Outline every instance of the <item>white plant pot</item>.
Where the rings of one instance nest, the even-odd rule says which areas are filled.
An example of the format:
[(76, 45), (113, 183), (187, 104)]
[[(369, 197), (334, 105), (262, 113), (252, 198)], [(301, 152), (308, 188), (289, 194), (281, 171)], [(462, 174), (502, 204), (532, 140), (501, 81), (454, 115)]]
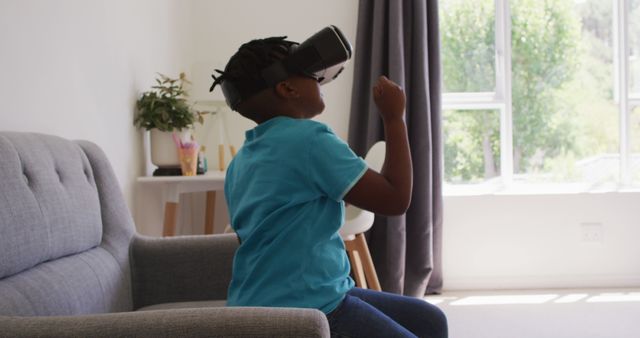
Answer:
[[(180, 167), (177, 147), (173, 138), (173, 132), (166, 132), (155, 129), (150, 130), (150, 142), (151, 162), (155, 165), (162, 168), (175, 167)], [(180, 132), (176, 132), (178, 137), (180, 137)]]

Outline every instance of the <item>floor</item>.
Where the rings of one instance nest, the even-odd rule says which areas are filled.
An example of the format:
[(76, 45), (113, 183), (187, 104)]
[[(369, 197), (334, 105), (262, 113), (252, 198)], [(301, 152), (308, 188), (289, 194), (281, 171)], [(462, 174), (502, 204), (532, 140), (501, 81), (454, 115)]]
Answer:
[(449, 324), (449, 338), (582, 338), (640, 338), (640, 288), (634, 289), (546, 290), (490, 291), (452, 291), (424, 298), (429, 302), (437, 305), (446, 313)]

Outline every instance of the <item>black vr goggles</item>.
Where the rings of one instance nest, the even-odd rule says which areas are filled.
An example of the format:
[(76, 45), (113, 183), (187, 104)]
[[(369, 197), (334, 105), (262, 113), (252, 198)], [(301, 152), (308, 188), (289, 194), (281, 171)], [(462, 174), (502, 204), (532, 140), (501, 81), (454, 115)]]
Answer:
[(281, 60), (275, 62), (260, 71), (258, 84), (254, 78), (250, 81), (236, 81), (225, 79), (219, 80), (214, 76), (215, 81), (209, 90), (212, 91), (216, 84), (220, 83), (227, 103), (235, 111), (239, 104), (264, 89), (271, 87), (293, 75), (304, 75), (314, 78), (322, 85), (334, 80), (342, 71), (346, 62), (352, 55), (352, 49), (349, 42), (338, 28), (334, 26), (328, 26), (301, 43), (292, 45), (289, 50), (289, 54)]

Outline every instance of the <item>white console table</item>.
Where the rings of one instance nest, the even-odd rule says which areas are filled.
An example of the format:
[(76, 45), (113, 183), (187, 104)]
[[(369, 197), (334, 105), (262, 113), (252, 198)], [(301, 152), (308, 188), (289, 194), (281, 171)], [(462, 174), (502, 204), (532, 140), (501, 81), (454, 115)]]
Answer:
[(176, 229), (176, 220), (180, 194), (184, 193), (199, 192), (206, 191), (205, 234), (212, 234), (213, 232), (216, 192), (224, 190), (225, 171), (211, 170), (204, 175), (190, 176), (146, 176), (137, 178), (137, 183), (145, 185), (162, 185), (164, 206), (163, 236), (174, 236)]

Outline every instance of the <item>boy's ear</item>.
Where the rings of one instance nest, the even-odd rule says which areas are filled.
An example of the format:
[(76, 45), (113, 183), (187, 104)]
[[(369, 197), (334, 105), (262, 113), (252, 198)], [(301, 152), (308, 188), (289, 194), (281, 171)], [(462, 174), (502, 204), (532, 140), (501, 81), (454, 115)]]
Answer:
[(299, 94), (296, 89), (294, 85), (289, 81), (287, 79), (276, 84), (275, 89), (275, 91), (278, 96), (286, 99), (291, 98), (295, 98), (299, 96)]

